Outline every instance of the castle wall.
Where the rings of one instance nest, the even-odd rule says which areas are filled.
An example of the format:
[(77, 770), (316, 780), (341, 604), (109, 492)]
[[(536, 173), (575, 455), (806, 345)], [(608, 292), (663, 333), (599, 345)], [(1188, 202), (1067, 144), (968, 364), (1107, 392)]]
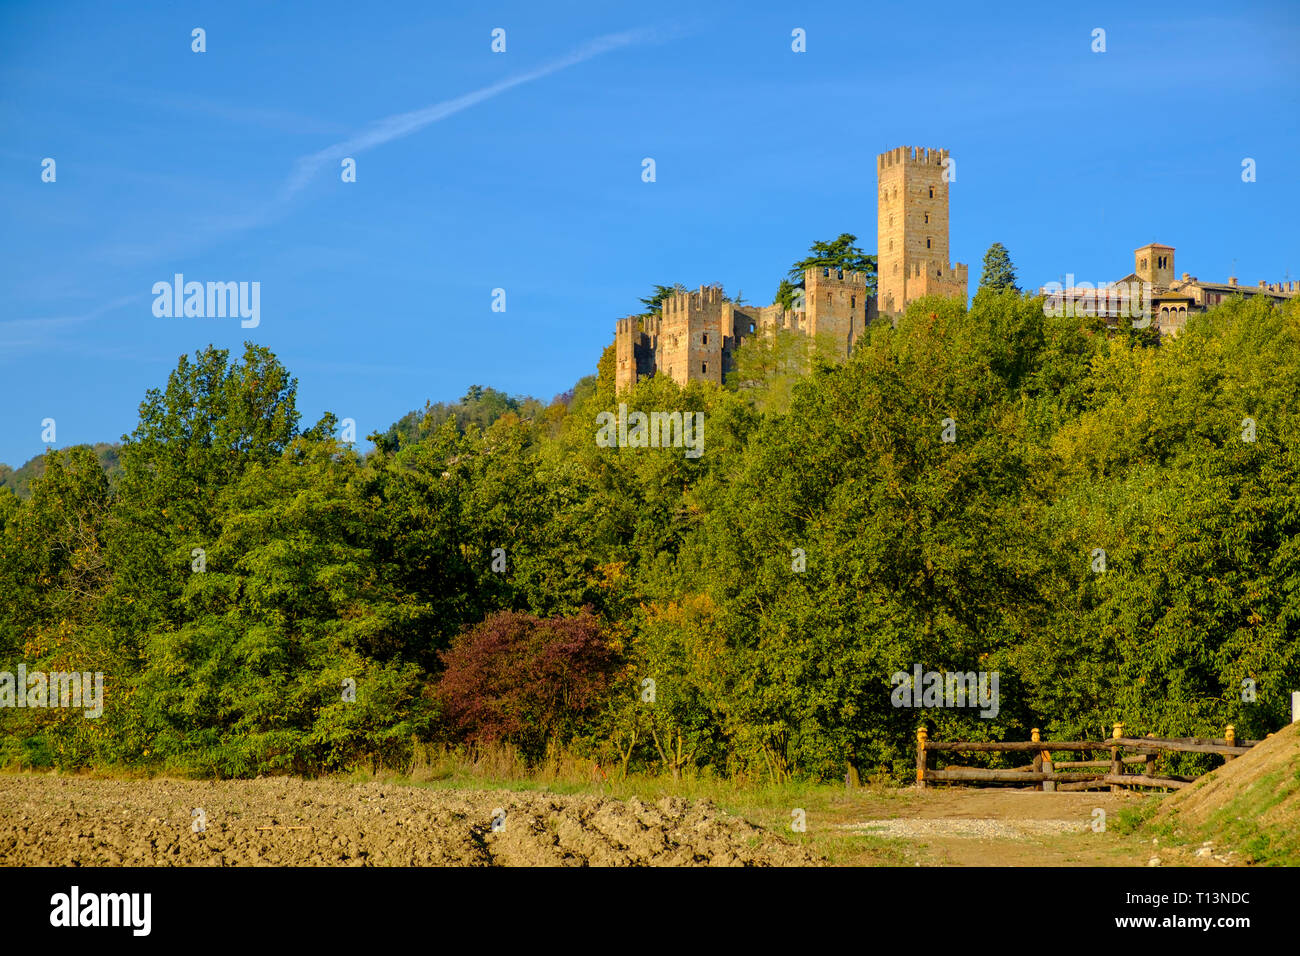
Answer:
[(920, 261), (914, 264), (908, 280), (909, 300), (929, 295), (936, 295), (948, 298), (961, 298), (964, 302), (968, 289), (968, 266), (960, 264), (951, 267), (935, 262)]
[(644, 354), (645, 344), (643, 340), (647, 338), (641, 330), (638, 317), (629, 317), (616, 320), (616, 390), (621, 391), (634, 385), (638, 378), (639, 370), (638, 353)]
[(866, 277), (863, 273), (847, 272), (835, 269), (815, 268), (804, 270), (805, 306), (807, 318), (807, 334), (814, 337), (824, 336), (833, 343), (839, 358), (848, 358), (854, 342), (864, 329), (868, 310), (866, 288)]
[(720, 289), (713, 287), (702, 287), (695, 292), (675, 295), (663, 300), (655, 360), (656, 369), (668, 375), (681, 386), (693, 379), (721, 383), (723, 372), (723, 304)]

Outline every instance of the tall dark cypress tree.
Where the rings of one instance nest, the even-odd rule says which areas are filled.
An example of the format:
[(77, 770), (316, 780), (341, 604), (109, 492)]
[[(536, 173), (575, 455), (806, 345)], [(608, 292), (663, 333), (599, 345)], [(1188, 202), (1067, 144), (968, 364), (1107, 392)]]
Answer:
[(1001, 243), (995, 242), (989, 248), (983, 260), (983, 270), (979, 284), (979, 290), (987, 288), (996, 291), (1007, 289), (1018, 293), (1020, 290), (1016, 282), (1015, 270), (1007, 250)]

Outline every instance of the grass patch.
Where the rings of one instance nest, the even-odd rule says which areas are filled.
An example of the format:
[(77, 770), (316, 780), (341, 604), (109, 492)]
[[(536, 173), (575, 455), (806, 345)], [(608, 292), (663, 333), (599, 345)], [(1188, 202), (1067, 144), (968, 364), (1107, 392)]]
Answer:
[(1144, 799), (1138, 806), (1124, 808), (1120, 810), (1112, 824), (1112, 828), (1119, 834), (1127, 835), (1136, 833), (1147, 825), (1161, 804), (1162, 797), (1155, 796)]

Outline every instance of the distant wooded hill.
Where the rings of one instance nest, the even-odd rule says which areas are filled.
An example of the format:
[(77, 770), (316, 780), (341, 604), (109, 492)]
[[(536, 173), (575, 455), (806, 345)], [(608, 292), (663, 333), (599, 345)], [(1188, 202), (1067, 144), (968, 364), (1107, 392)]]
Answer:
[[(383, 433), (372, 437), (378, 447), (393, 452), (416, 443), (422, 438), (438, 430), (447, 420), (455, 420), (458, 433), (463, 434), (471, 424), (486, 429), (504, 414), (513, 413), (522, 418), (529, 418), (541, 412), (546, 407), (538, 399), (528, 396), (512, 396), (491, 387), (473, 385), (457, 403), (426, 403), (423, 409), (411, 410)], [(595, 376), (587, 376), (572, 390), (556, 396), (551, 404), (570, 405), (576, 391), (594, 389)]]
[[(19, 499), (29, 497), (31, 483), (33, 479), (43, 474), (45, 470), (45, 454), (33, 458), (17, 469), (0, 462), (0, 488), (10, 488)], [(115, 443), (97, 443), (92, 446), (75, 446), (79, 447), (90, 447), (95, 454), (109, 479), (111, 485), (115, 484), (121, 470), (119, 462), (120, 445)]]

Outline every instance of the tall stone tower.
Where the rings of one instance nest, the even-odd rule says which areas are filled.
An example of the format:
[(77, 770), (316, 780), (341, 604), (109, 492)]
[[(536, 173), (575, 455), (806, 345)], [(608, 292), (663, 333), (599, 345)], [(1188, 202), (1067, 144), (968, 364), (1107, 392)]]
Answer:
[(948, 151), (911, 147), (900, 147), (878, 155), (878, 312), (885, 315), (900, 314), (909, 302), (922, 296), (935, 294), (966, 299), (968, 286), (968, 267), (963, 264), (951, 265), (949, 258), (949, 184), (944, 175)]

